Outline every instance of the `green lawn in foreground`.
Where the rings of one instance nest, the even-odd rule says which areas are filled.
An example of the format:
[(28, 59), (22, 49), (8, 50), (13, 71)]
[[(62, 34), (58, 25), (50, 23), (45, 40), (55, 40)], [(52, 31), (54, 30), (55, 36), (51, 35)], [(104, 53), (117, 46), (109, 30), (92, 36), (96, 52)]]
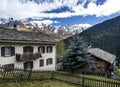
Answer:
[(79, 87), (81, 86), (77, 86), (69, 84), (63, 82), (55, 81), (51, 81), (47, 80), (45, 81), (41, 81), (43, 82), (39, 81), (25, 82), (21, 82), (17, 83), (19, 82), (9, 83), (0, 83), (0, 87)]

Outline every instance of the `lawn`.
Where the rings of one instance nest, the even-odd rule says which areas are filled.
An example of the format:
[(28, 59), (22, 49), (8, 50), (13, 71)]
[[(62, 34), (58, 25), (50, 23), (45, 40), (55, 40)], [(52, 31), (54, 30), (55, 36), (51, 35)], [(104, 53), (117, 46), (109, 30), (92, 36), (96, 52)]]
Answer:
[(17, 83), (19, 82), (7, 83), (0, 83), (0, 87), (79, 87), (81, 86), (71, 85), (73, 84), (68, 84), (63, 82), (55, 81), (45, 80), (47, 81), (41, 81), (43, 82), (39, 81), (25, 82), (21, 82)]
[[(83, 82), (85, 86), (94, 87), (118, 87), (120, 86), (120, 83), (119, 86), (114, 84), (118, 84), (120, 82), (116, 80), (115, 80), (102, 77), (87, 75), (83, 75), (77, 74), (73, 75), (69, 73), (65, 72), (53, 72), (55, 73), (51, 72), (33, 72), (31, 75), (31, 82), (27, 82), (13, 83), (8, 83), (0, 84), (0, 87), (80, 87), (81, 84), (82, 86)], [(14, 77), (17, 79), (18, 78), (22, 76), (24, 76), (22, 77), (26, 76), (26, 73), (22, 73), (22, 72), (20, 73), (15, 73), (13, 76), (13, 73), (8, 73), (11, 75), (8, 75), (8, 79)], [(77, 85), (72, 85), (67, 83), (72, 83)], [(40, 81), (43, 80), (42, 82)], [(58, 82), (61, 81), (63, 82)], [(6, 78), (5, 76), (4, 78)], [(36, 80), (38, 81), (35, 81)], [(77, 86), (78, 85), (80, 86)]]

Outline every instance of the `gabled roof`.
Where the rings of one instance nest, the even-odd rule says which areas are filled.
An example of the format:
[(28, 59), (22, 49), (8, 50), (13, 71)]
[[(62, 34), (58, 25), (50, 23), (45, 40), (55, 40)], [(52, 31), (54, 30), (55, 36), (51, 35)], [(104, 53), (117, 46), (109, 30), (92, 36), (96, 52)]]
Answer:
[(107, 62), (112, 64), (112, 62), (113, 64), (116, 58), (116, 56), (105, 51), (101, 49), (97, 48), (90, 48), (89, 50), (88, 48), (89, 53)]
[(52, 42), (50, 43), (55, 42), (53, 43), (58, 42), (56, 39), (49, 35), (44, 33), (39, 33), (35, 32), (37, 33), (33, 32), (28, 32), (22, 31), (18, 31), (14, 29), (11, 29), (0, 27), (0, 40), (5, 41), (20, 41), (35, 42), (47, 42), (45, 43), (50, 42)]

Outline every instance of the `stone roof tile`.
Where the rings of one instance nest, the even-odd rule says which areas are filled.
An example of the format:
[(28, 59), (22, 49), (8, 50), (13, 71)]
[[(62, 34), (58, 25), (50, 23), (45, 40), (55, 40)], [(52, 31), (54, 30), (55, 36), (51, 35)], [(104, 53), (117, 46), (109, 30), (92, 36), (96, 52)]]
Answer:
[(42, 42), (57, 42), (57, 40), (51, 36), (47, 34), (40, 32), (42, 33), (38, 32), (40, 33), (36, 32), (37, 33), (33, 32), (28, 32), (22, 31), (18, 31), (14, 29), (11, 29), (0, 27), (0, 40), (6, 40), (21, 41), (31, 41), (35, 42), (33, 41)]
[(114, 62), (116, 58), (116, 56), (105, 51), (101, 49), (97, 48), (91, 48), (87, 51), (89, 51), (89, 53), (99, 58), (112, 64)]

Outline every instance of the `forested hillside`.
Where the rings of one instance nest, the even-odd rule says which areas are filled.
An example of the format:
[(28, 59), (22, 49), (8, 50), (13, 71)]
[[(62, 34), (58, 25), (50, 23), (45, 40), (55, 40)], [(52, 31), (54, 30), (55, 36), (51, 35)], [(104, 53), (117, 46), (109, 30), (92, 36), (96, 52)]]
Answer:
[[(97, 47), (107, 51), (111, 53), (116, 55), (118, 58), (117, 60), (120, 62), (120, 16), (119, 15), (118, 17), (105, 21), (90, 28), (86, 30), (79, 34), (79, 36), (83, 36), (86, 41), (92, 45), (92, 47)], [(66, 45), (67, 43), (70, 38), (66, 40), (65, 41)]]

